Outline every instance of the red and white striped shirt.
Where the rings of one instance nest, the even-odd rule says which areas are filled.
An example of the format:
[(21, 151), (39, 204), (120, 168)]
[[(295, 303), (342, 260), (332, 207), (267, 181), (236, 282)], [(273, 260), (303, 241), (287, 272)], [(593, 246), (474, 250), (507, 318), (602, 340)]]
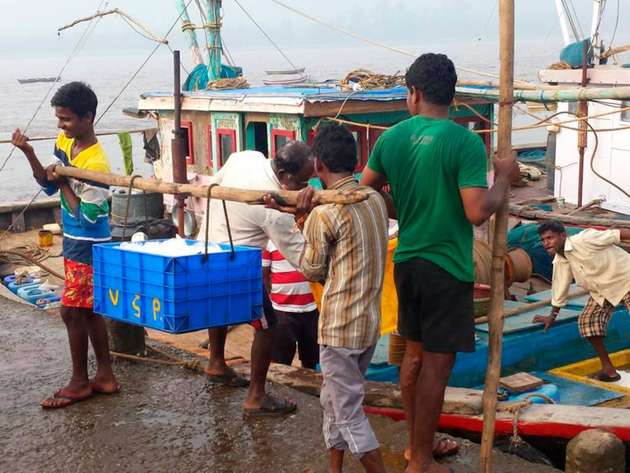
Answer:
[(317, 309), (310, 285), (303, 275), (290, 264), (270, 240), (262, 255), (262, 261), (263, 267), (270, 267), (271, 290), (270, 297), (274, 309), (287, 312), (296, 313), (300, 313), (313, 311)]

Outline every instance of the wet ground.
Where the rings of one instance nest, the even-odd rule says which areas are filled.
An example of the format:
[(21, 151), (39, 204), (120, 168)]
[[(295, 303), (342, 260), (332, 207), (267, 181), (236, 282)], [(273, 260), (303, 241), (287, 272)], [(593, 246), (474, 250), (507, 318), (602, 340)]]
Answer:
[[(58, 317), (0, 298), (0, 471), (5, 472), (151, 472), (319, 472), (325, 470), (326, 461), (320, 429), (321, 413), (317, 399), (282, 386), (272, 385), (271, 392), (296, 399), (300, 407), (298, 413), (287, 418), (250, 420), (243, 417), (240, 408), (245, 390), (208, 386), (204, 377), (179, 367), (120, 361), (115, 361), (115, 370), (124, 392), (114, 396), (100, 396), (59, 411), (44, 411), (38, 403), (64, 384), (68, 375), (69, 355), (64, 327)], [(383, 446), (383, 451), (389, 472), (404, 471), (401, 452), (404, 446), (404, 425), (381, 417), (373, 417), (371, 421)], [(521, 471), (544, 473), (556, 470), (529, 464), (513, 456), (496, 453), (495, 472), (502, 473)], [(456, 473), (477, 472), (478, 445), (465, 443), (460, 454), (452, 460), (451, 466)], [(347, 472), (361, 472), (358, 463), (349, 457)]]

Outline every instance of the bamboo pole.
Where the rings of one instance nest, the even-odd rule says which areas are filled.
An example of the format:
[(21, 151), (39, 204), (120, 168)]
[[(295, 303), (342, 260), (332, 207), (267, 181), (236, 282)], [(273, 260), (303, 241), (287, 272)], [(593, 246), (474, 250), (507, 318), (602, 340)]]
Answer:
[[(504, 288), (504, 260), (507, 250), (508, 193), (507, 191), (502, 204), (496, 214), (493, 246), (491, 284), (491, 295), (489, 317), (489, 357), (483, 396), (483, 426), (480, 456), (480, 472), (485, 473), (492, 473), (492, 452), (494, 440), (498, 382), (500, 378), (503, 322)], [(505, 159), (512, 155), (511, 137), (514, 88), (514, 0), (499, 0), (500, 58), (500, 91), (498, 144), (497, 149), (499, 159)]]
[[(512, 309), (503, 312), (502, 317), (504, 319), (547, 306), (552, 303), (552, 299), (548, 298), (543, 300), (528, 304)], [(581, 289), (568, 295), (568, 300), (572, 299), (588, 294), (588, 291)], [(482, 324), (488, 322), (489, 318), (488, 316), (483, 316), (475, 319), (475, 324), (477, 325)]]
[[(280, 205), (295, 206), (297, 202), (298, 191), (277, 190), (279, 191), (241, 189), (221, 186), (217, 186), (212, 189), (211, 196), (215, 199), (245, 203), (253, 205), (264, 203), (263, 198), (264, 194), (272, 194)], [(208, 186), (202, 186), (164, 182), (152, 179), (136, 178), (133, 182), (133, 188), (143, 190), (165, 194), (185, 194), (200, 198), (208, 198)], [(126, 176), (88, 171), (72, 167), (56, 166), (55, 173), (61, 176), (96, 182), (107, 185), (128, 188), (133, 176)], [(359, 190), (346, 191), (330, 190), (316, 190), (314, 197), (314, 204), (350, 204), (360, 202), (367, 199), (367, 195)]]
[[(619, 87), (585, 87), (562, 89), (533, 91), (527, 90), (513, 90), (514, 101), (549, 102), (572, 102), (584, 100), (630, 100), (630, 86), (621, 86)], [(469, 95), (478, 98), (484, 98), (494, 100), (500, 99), (500, 92), (492, 89), (472, 89), (464, 87), (456, 87), (458, 95), (463, 96)]]
[(586, 217), (574, 215), (557, 213), (558, 212), (548, 212), (541, 210), (528, 209), (519, 205), (510, 205), (510, 212), (514, 215), (531, 220), (556, 220), (563, 223), (568, 224), (587, 226), (596, 226), (609, 227), (614, 226), (618, 228), (630, 228), (630, 221), (628, 220), (597, 217)]
[[(123, 133), (143, 133), (143, 132), (157, 129), (154, 127), (150, 128), (125, 130), (115, 131), (107, 131), (95, 132), (95, 136), (104, 136), (117, 135)], [(52, 136), (29, 137), (28, 142), (41, 141), (50, 141), (58, 139), (58, 135)], [(6, 139), (0, 140), (0, 145), (12, 143), (12, 139)]]

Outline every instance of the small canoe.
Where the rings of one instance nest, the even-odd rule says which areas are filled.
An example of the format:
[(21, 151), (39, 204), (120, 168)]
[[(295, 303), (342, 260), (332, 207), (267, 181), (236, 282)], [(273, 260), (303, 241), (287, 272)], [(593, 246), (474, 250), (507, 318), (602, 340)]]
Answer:
[(18, 79), (19, 84), (26, 84), (44, 82), (58, 82), (62, 79), (59, 77), (43, 77), (39, 78), (34, 78)]

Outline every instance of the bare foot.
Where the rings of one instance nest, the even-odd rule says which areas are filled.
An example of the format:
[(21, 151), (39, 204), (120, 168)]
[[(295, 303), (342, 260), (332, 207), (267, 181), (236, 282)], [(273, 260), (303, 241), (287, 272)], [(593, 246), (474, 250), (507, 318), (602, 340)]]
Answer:
[(226, 365), (228, 364), (218, 362), (214, 362), (209, 360), (204, 370), (205, 373), (210, 376), (232, 376), (236, 375), (235, 371), (231, 368)]
[(95, 393), (106, 394), (114, 394), (119, 392), (121, 387), (117, 382), (112, 370), (111, 367), (98, 367), (94, 378), (90, 380), (90, 385)]

